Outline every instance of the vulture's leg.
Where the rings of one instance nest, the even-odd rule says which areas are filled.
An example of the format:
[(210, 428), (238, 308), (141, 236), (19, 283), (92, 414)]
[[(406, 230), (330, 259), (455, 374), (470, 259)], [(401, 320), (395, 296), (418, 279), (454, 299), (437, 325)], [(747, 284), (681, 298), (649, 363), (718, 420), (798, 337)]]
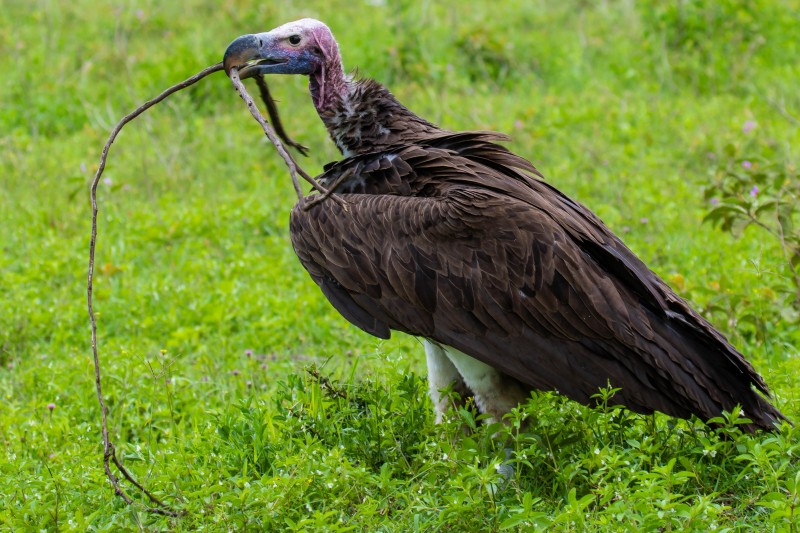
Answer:
[[(503, 420), (503, 416), (514, 408), (527, 400), (529, 392), (520, 382), (500, 372), (494, 368), (451, 347), (435, 347), (445, 354), (451, 364), (458, 372), (461, 378), (474, 396), (476, 404), (481, 412), (490, 415), (489, 423)], [(511, 448), (505, 447), (505, 460), (496, 466), (497, 471), (507, 481), (514, 476), (514, 467), (509, 461), (513, 452)], [(429, 373), (430, 371), (430, 357), (429, 359)], [(426, 353), (428, 344), (426, 342)]]
[(424, 339), (423, 343), (425, 349), (428, 371), (429, 393), (435, 409), (435, 420), (437, 424), (441, 423), (444, 414), (453, 403), (453, 396), (442, 391), (451, 390), (460, 396), (458, 406), (463, 406), (468, 398), (472, 395), (458, 371), (442, 348), (437, 344)]
[(476, 404), (481, 412), (487, 414), (492, 418), (488, 422), (502, 421), (504, 415), (520, 404), (527, 400), (529, 393), (518, 381), (500, 372), (494, 368), (451, 347), (444, 347), (445, 353), (462, 378), (464, 382), (474, 395)]

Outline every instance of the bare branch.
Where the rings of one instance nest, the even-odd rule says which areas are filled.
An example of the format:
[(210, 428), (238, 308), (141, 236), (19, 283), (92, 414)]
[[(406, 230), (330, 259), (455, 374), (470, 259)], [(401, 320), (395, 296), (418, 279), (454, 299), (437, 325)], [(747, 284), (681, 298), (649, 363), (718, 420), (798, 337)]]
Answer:
[[(223, 70), (222, 63), (218, 63), (179, 83), (170, 87), (154, 98), (149, 100), (121, 119), (112, 130), (102, 151), (98, 168), (90, 187), (90, 195), (92, 210), (92, 216), (87, 283), (87, 304), (91, 327), (91, 341), (95, 373), (95, 382), (98, 400), (101, 410), (101, 422), (104, 451), (103, 460), (105, 472), (116, 494), (129, 504), (133, 503), (132, 499), (121, 487), (118, 479), (112, 471), (110, 466), (112, 462), (119, 473), (129, 482), (146, 495), (155, 506), (146, 508), (151, 513), (174, 517), (184, 515), (185, 511), (174, 510), (156, 497), (137, 481), (118, 459), (115, 446), (109, 438), (107, 416), (108, 412), (103, 396), (101, 382), (101, 371), (97, 343), (97, 324), (93, 304), (93, 287), (98, 215), (97, 188), (105, 167), (110, 148), (123, 127), (151, 107), (159, 103), (174, 93), (192, 85), (211, 74)], [(278, 131), (278, 135), (261, 114), (239, 78), (238, 69), (232, 68), (229, 74), (232, 81), (253, 116), (261, 125), (265, 133), (287, 165), (300, 204), (304, 209), (330, 198), (344, 205), (343, 200), (332, 193), (342, 180), (337, 180), (330, 191), (300, 168), (281, 143), (281, 139), (305, 155), (307, 148), (290, 139), (281, 125), (276, 106), (263, 79), (257, 79), (262, 98), (267, 106), (269, 114)], [(319, 192), (310, 203), (306, 201), (298, 179), (298, 174)]]
[(132, 500), (120, 487), (118, 478), (112, 473), (110, 465), (112, 461), (125, 478), (142, 491), (158, 507), (146, 508), (148, 512), (176, 517), (182, 515), (185, 511), (175, 511), (155, 497), (133, 478), (116, 457), (115, 448), (108, 435), (107, 410), (102, 393), (101, 380), (101, 371), (97, 345), (97, 324), (93, 306), (93, 281), (97, 231), (98, 206), (97, 201), (97, 187), (105, 167), (110, 147), (123, 127), (132, 120), (154, 105), (176, 92), (190, 86), (209, 75), (223, 69), (222, 64), (218, 63), (206, 69), (178, 84), (172, 86), (121, 119), (113, 129), (102, 151), (99, 165), (90, 189), (90, 196), (92, 208), (92, 218), (87, 285), (87, 304), (91, 327), (91, 341), (95, 373), (95, 381), (98, 400), (101, 410), (102, 434), (104, 450), (103, 459), (105, 472), (115, 491), (126, 503), (131, 504)]

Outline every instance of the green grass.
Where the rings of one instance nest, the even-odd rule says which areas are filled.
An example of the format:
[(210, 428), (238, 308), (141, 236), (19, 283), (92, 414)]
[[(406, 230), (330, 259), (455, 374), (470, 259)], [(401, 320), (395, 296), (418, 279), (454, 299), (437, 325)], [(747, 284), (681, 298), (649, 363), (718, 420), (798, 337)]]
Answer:
[[(354, 329), (331, 308), (294, 258), (286, 227), (294, 196), (284, 167), (222, 74), (177, 95), (127, 126), (112, 149), (100, 203), (96, 307), (111, 435), (125, 464), (157, 495), (188, 513), (178, 520), (155, 516), (114, 497), (102, 470), (102, 447), (84, 295), (91, 212), (87, 190), (106, 135), (117, 119), (157, 92), (218, 60), (231, 39), (308, 15), (327, 21), (339, 39), (346, 65), (385, 82), (406, 105), (449, 129), (492, 128), (513, 135), (512, 149), (530, 158), (557, 187), (590, 206), (651, 266), (708, 315), (745, 353), (772, 386), (779, 408), (800, 422), (800, 335), (796, 315), (774, 294), (786, 285), (787, 270), (777, 245), (752, 228), (737, 240), (700, 221), (709, 208), (702, 191), (729, 144), (742, 154), (796, 167), (799, 143), (800, 1), (655, 2), (511, 1), (501, 3), (320, 1), (251, 3), (196, 0), (181, 2), (0, 2), (0, 358), (0, 530), (260, 530), (469, 531), (539, 527), (565, 531), (659, 529), (797, 531), (800, 518), (800, 431), (785, 425), (777, 435), (741, 435), (732, 416), (722, 437), (696, 422), (634, 415), (613, 407), (613, 398), (594, 411), (550, 394), (535, 395), (507, 427), (481, 427), (467, 411), (436, 427), (425, 391), (424, 359), (419, 341), (399, 335), (384, 343)], [(306, 169), (314, 172), (337, 155), (313, 109), (303, 79), (271, 79), (289, 132), (313, 150)], [(504, 452), (491, 435), (496, 431), (513, 433), (515, 476), (505, 485), (495, 469)], [(336, 396), (304, 370), (314, 364), (345, 397)], [(516, 425), (524, 414), (533, 419), (528, 431), (517, 435)], [(749, 134), (742, 130), (746, 120), (758, 123)]]

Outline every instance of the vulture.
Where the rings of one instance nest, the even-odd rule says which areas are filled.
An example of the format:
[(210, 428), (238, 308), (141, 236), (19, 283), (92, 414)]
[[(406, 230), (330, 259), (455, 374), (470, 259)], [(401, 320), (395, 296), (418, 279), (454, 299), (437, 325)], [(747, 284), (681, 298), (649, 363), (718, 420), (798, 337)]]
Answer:
[(222, 61), (227, 72), (235, 66), (243, 78), (272, 74), (307, 75), (314, 107), (344, 158), (328, 165), (317, 179), (323, 185), (335, 184), (340, 203), (329, 198), (305, 210), (300, 202), (290, 213), (290, 238), (298, 259), (330, 302), (352, 325), (385, 340), (394, 329), (423, 339), (430, 391), (438, 423), (451, 404), (448, 388), (473, 401), (490, 420), (499, 420), (536, 390), (553, 390), (583, 404), (591, 404), (600, 387), (620, 388), (613, 399), (636, 413), (662, 412), (675, 417), (708, 420), (740, 406), (750, 423), (743, 426), (746, 431), (773, 430), (784, 417), (767, 399), (769, 392), (763, 379), (728, 340), (641, 261), (593, 212), (547, 183), (532, 163), (498, 143), (510, 138), (490, 131), (447, 131), (411, 112), (378, 82), (345, 74), (337, 41), (323, 22), (304, 18), (263, 33), (244, 35), (231, 42)]

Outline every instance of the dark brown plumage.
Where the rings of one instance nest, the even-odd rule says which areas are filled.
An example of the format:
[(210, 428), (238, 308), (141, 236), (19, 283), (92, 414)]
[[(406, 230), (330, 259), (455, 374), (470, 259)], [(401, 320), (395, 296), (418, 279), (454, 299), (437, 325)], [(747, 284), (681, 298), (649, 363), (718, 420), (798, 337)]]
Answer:
[(752, 422), (745, 430), (772, 429), (784, 416), (753, 389), (767, 394), (765, 382), (727, 340), (648, 268), (588, 209), (543, 181), (538, 171), (527, 161), (496, 143), (507, 138), (492, 132), (449, 132), (415, 116), (376, 81), (348, 79), (343, 73), (336, 43), (323, 23), (305, 19), (256, 36), (259, 47), (244, 54), (267, 61), (264, 67), (250, 67), (251, 71), (308, 74), (315, 106), (345, 158), (328, 166), (319, 181), (329, 184), (346, 175), (338, 191), (346, 204), (325, 201), (306, 211), (297, 207), (291, 212), (291, 239), (299, 259), (334, 307), (348, 320), (365, 331), (386, 339), (394, 329), (427, 339), (432, 395), (440, 415), (443, 406), (435, 388), (449, 380), (474, 392), (480, 408), (498, 417), (532, 389), (555, 390), (583, 404), (607, 384), (621, 388), (614, 400), (641, 414), (657, 411), (684, 418), (694, 415), (706, 420), (740, 404)]

